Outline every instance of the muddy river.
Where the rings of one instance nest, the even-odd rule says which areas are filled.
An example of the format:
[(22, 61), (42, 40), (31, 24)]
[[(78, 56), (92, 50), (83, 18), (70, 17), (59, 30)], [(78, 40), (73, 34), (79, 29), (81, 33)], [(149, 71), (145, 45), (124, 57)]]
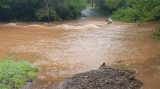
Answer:
[(30, 61), (34, 65), (39, 65), (41, 68), (40, 72), (37, 76), (35, 82), (31, 85), (30, 89), (50, 89), (51, 86), (75, 74), (99, 68), (100, 65), (104, 62), (108, 65), (115, 67), (133, 70), (136, 72), (136, 77), (145, 83), (143, 89), (160, 89), (160, 42), (153, 40), (152, 37), (153, 29), (159, 24), (156, 22), (152, 22), (146, 23), (140, 26), (134, 23), (130, 23), (114, 22), (113, 24), (107, 25), (103, 18), (81, 18), (81, 19), (69, 21), (61, 22), (39, 23), (26, 23), (22, 22), (14, 23), (0, 23), (0, 56), (3, 57), (12, 56), (16, 58)]

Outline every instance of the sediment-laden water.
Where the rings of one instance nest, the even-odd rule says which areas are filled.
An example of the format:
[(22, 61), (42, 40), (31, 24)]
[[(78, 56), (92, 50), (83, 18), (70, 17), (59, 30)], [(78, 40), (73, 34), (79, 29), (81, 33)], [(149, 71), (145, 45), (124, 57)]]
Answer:
[(41, 71), (37, 76), (35, 82), (31, 85), (30, 89), (49, 89), (53, 85), (60, 81), (62, 81), (66, 78), (71, 76), (75, 74), (99, 68), (99, 67), (104, 61), (107, 65), (131, 70), (136, 71), (136, 77), (141, 80), (144, 84), (144, 89), (159, 89), (160, 81), (160, 42), (156, 41), (152, 39), (152, 35), (153, 29), (159, 24), (155, 22), (144, 23), (146, 24), (139, 26), (133, 23), (129, 23), (115, 22), (109, 25), (105, 22), (104, 18), (81, 18), (81, 19), (70, 21), (60, 22), (54, 23), (56, 22), (46, 23), (13, 23), (0, 23), (0, 56), (4, 57), (7, 56), (13, 56), (17, 58), (22, 58), (30, 61), (32, 64), (41, 66)]

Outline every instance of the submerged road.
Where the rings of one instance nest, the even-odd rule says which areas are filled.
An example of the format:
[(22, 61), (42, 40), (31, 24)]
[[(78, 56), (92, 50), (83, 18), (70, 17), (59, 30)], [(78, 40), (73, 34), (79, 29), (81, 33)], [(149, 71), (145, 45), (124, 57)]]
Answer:
[(17, 58), (21, 58), (29, 60), (32, 64), (41, 66), (41, 72), (37, 75), (36, 80), (31, 86), (30, 89), (49, 89), (51, 85), (55, 84), (60, 81), (62, 81), (66, 78), (78, 73), (84, 72), (90, 70), (97, 69), (104, 61), (108, 65), (115, 67), (128, 69), (136, 71), (136, 77), (144, 82), (144, 89), (159, 89), (160, 82), (160, 68), (159, 70), (160, 62), (160, 43), (152, 39), (152, 35), (153, 29), (157, 26), (157, 22), (146, 23), (142, 26), (138, 26), (132, 23), (128, 23), (114, 22), (113, 24), (107, 25), (103, 18), (97, 18), (93, 17), (89, 18), (85, 17), (80, 19), (71, 21), (47, 23), (0, 23), (0, 56), (13, 56)]

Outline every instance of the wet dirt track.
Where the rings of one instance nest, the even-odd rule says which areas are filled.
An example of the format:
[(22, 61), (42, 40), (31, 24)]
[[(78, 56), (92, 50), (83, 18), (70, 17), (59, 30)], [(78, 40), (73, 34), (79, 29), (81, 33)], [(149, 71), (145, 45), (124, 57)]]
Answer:
[(57, 82), (64, 80), (66, 78), (75, 74), (98, 68), (104, 62), (110, 66), (128, 69), (136, 71), (136, 77), (144, 82), (144, 89), (159, 89), (160, 82), (160, 42), (155, 41), (152, 39), (152, 35), (153, 29), (159, 24), (155, 22), (147, 23), (141, 26), (137, 26), (136, 24), (115, 22), (109, 25), (101, 18), (82, 18), (78, 20), (68, 21), (57, 23), (11, 23), (0, 23), (0, 56), (4, 57), (7, 56), (14, 56), (18, 58), (28, 59), (32, 64), (41, 66), (41, 71), (38, 75), (35, 82), (31, 85), (30, 89), (49, 89), (49, 87)]

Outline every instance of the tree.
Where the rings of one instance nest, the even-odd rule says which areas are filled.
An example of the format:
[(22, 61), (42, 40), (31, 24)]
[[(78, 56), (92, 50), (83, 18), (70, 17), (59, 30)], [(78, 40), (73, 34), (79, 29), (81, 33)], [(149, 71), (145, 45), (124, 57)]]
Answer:
[(60, 20), (73, 19), (77, 18), (81, 16), (81, 13), (80, 13), (83, 8), (85, 8), (86, 4), (87, 4), (86, 0), (1, 0), (0, 5), (0, 20), (13, 20), (11, 21), (18, 20), (35, 20), (48, 21), (53, 20), (51, 21)]
[(113, 14), (111, 13), (117, 10), (117, 9), (121, 7), (125, 4), (125, 0), (95, 0), (96, 4), (96, 5), (99, 9), (100, 10), (104, 12), (104, 13), (108, 15), (111, 14)]

